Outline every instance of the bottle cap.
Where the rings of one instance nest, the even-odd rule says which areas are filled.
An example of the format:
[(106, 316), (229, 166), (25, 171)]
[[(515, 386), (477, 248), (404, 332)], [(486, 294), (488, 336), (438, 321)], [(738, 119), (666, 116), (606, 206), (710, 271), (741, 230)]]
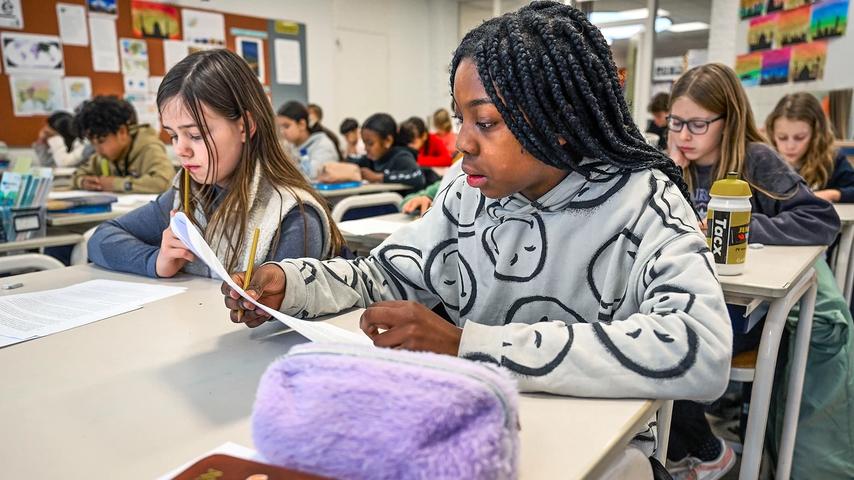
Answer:
[(714, 182), (711, 188), (710, 194), (714, 196), (737, 197), (751, 197), (752, 193), (749, 184), (745, 181), (740, 179), (740, 175), (736, 172), (728, 172), (726, 178), (718, 181)]

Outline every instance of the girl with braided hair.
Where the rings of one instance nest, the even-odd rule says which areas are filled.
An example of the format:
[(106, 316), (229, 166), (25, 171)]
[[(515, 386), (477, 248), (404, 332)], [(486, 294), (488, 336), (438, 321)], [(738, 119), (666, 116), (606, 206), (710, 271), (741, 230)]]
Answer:
[[(253, 276), (249, 292), (264, 292), (259, 301), (292, 315), (311, 318), (355, 307), (366, 307), (359, 326), (378, 346), (432, 351), (500, 364), (515, 374), (520, 390), (593, 397), (716, 399), (726, 388), (732, 333), (704, 237), (699, 231), (680, 170), (653, 146), (649, 146), (628, 113), (607, 44), (599, 31), (577, 9), (555, 2), (536, 2), (486, 22), (467, 34), (452, 59), (451, 80), (456, 115), (461, 124), (456, 146), (463, 155), (461, 174), (449, 179), (430, 210), (419, 220), (400, 228), (366, 258), (349, 261), (290, 260), (262, 266)], [(224, 285), (225, 301), (235, 320), (238, 307), (249, 308), (243, 320), (265, 318)], [(448, 322), (430, 310), (440, 304), (448, 311)]]

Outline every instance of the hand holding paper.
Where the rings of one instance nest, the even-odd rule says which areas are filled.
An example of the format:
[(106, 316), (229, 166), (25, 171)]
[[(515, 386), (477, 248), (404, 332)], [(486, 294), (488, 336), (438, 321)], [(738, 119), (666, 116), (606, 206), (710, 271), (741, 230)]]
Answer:
[(178, 212), (171, 218), (170, 227), (173, 232), (196, 257), (207, 264), (209, 268), (233, 290), (258, 308), (285, 324), (310, 340), (318, 342), (362, 344), (372, 344), (371, 340), (362, 333), (351, 332), (324, 322), (314, 322), (297, 319), (284, 314), (257, 301), (250, 296), (233, 280), (197, 229), (193, 226), (183, 212)]

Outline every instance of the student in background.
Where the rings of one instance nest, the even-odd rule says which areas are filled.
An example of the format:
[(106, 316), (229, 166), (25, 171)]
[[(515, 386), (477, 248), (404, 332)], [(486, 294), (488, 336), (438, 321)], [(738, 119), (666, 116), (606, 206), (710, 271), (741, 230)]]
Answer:
[(157, 132), (147, 124), (137, 124), (135, 111), (127, 101), (111, 96), (98, 96), (81, 104), (74, 118), (75, 129), (92, 144), (96, 152), (77, 168), (72, 177), (74, 188), (99, 191), (145, 193), (160, 193), (168, 189), (175, 172)]
[(425, 181), (411, 149), (399, 143), (397, 125), (393, 117), (384, 113), (378, 113), (369, 117), (363, 124), (361, 128), (361, 135), (367, 152), (364, 156), (348, 160), (361, 166), (362, 179), (372, 183), (403, 183), (415, 189), (423, 188)]
[[(736, 75), (729, 67), (713, 63), (690, 69), (675, 83), (670, 97), (669, 134), (670, 156), (681, 166), (704, 231), (710, 189), (713, 182), (725, 178), (727, 172), (737, 172), (750, 184), (753, 195), (749, 242), (770, 245), (831, 245), (839, 231), (840, 221), (831, 205), (813, 195), (802, 179), (766, 144), (756, 128), (748, 99)], [(694, 402), (675, 401), (668, 456), (672, 473), (678, 478), (719, 478), (735, 464), (733, 449), (712, 433), (704, 414), (703, 405)], [(757, 348), (762, 328), (759, 324), (747, 334), (735, 334), (733, 352), (738, 353)]]
[(442, 108), (435, 111), (432, 118), (433, 126), (435, 130), (435, 135), (445, 144), (446, 150), (450, 153), (457, 153), (456, 143), (457, 135), (453, 132), (451, 116), (447, 109)]
[(854, 203), (854, 169), (843, 154), (833, 147), (834, 138), (829, 122), (818, 100), (811, 94), (804, 91), (784, 96), (766, 120), (766, 134), (771, 142), (786, 162), (802, 176), (815, 195), (830, 202)]
[(76, 167), (84, 160), (89, 158), (94, 152), (94, 148), (88, 143), (79, 138), (74, 127), (73, 117), (69, 112), (60, 111), (54, 113), (49, 116), (46, 123), (39, 132), (38, 140), (33, 144), (40, 165), (46, 167)]
[(344, 137), (345, 141), (344, 149), (342, 151), (342, 156), (345, 158), (350, 158), (363, 156), (365, 153), (365, 147), (360, 135), (358, 122), (352, 118), (346, 118), (341, 122), (339, 129), (339, 133)]
[(155, 277), (171, 277), (180, 271), (205, 276), (211, 275), (203, 262), (198, 262), (169, 228), (170, 214), (182, 210), (200, 230), (228, 271), (246, 270), (253, 230), (260, 228), (257, 256), (258, 262), (297, 257), (328, 258), (338, 253), (344, 244), (324, 202), (312, 188), (278, 143), (273, 112), (261, 85), (244, 60), (229, 50), (219, 49), (198, 52), (186, 57), (168, 72), (158, 90), (157, 103), (163, 127), (169, 136), (184, 169), (172, 179), (171, 188), (154, 202), (100, 226), (89, 241), (88, 249), (91, 260), (105, 268)]
[[(324, 132), (333, 143), (337, 151), (341, 152), (340, 142), (338, 138), (333, 132), (322, 125), (323, 112), (320, 106), (309, 102), (306, 107), (309, 113), (308, 122), (309, 127), (318, 129)], [(339, 157), (342, 162), (344, 157)]]
[(283, 137), (293, 146), (292, 154), (299, 167), (309, 179), (315, 179), (322, 170), (323, 164), (341, 161), (340, 153), (329, 138), (316, 124), (312, 127), (309, 126), (308, 111), (304, 105), (295, 101), (288, 101), (278, 109), (276, 122)]
[(654, 117), (648, 123), (645, 132), (654, 134), (658, 136), (658, 148), (664, 151), (667, 150), (667, 121), (669, 98), (669, 94), (665, 93), (658, 93), (652, 99), (648, 107), (648, 112)]
[[(396, 231), (367, 258), (356, 261), (290, 260), (256, 269), (249, 292), (264, 292), (259, 300), (273, 308), (311, 318), (357, 306), (366, 308), (360, 326), (377, 346), (429, 351), (500, 364), (515, 375), (520, 390), (589, 397), (714, 399), (725, 391), (732, 339), (722, 292), (709, 263), (713, 260), (694, 220), (681, 172), (663, 153), (648, 145), (630, 117), (606, 40), (583, 12), (558, 2), (534, 2), (516, 11), (486, 21), (465, 36), (451, 61), (451, 83), (456, 113), (462, 122), (457, 144), (463, 155), (462, 174), (450, 180), (423, 218)], [(246, 303), (224, 286), (232, 320)], [(268, 317), (253, 307), (244, 318), (253, 323)], [(441, 303), (449, 314), (451, 323), (429, 310)], [(581, 88), (593, 81), (600, 89)]]
[(424, 121), (418, 117), (411, 117), (400, 124), (400, 132), (401, 142), (406, 143), (417, 155), (417, 162), (420, 167), (446, 167), (450, 166), (452, 162), (452, 158), (441, 139), (434, 134), (430, 134)]

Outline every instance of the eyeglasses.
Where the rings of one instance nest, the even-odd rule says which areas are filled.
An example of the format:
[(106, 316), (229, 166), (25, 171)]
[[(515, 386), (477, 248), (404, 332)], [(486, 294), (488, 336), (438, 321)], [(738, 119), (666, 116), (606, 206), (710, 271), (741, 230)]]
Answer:
[(716, 121), (723, 119), (725, 115), (720, 115), (711, 119), (707, 120), (697, 118), (685, 119), (672, 115), (667, 115), (668, 129), (673, 132), (682, 132), (683, 127), (687, 125), (689, 132), (695, 135), (701, 135), (707, 132), (710, 124)]

